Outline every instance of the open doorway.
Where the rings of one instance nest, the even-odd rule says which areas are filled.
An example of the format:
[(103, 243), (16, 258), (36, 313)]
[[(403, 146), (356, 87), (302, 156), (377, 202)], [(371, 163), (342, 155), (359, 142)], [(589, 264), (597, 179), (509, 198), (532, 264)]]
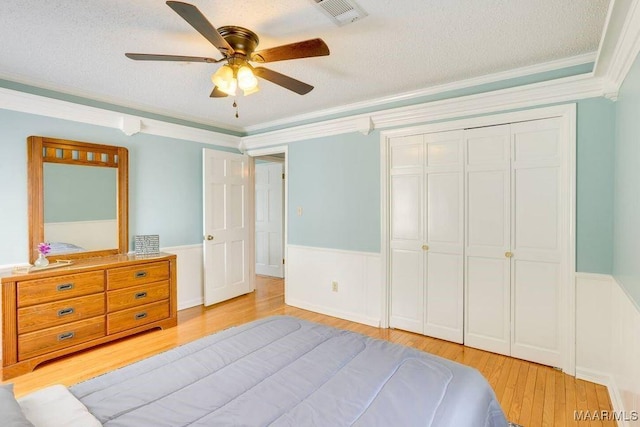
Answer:
[(269, 149), (251, 151), (247, 153), (254, 159), (254, 200), (255, 210), (254, 214), (255, 228), (255, 271), (257, 275), (275, 278), (286, 278), (286, 221), (287, 195), (286, 174), (287, 168), (286, 147), (274, 147)]

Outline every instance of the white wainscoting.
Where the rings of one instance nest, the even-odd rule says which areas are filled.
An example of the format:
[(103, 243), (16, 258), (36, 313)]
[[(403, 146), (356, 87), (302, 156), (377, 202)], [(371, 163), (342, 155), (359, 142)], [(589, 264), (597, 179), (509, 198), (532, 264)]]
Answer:
[[(381, 256), (377, 253), (360, 252), (292, 245), (288, 245), (286, 261), (286, 282), (285, 303), (292, 306), (356, 322), (378, 327), (381, 320), (381, 289), (382, 285), (381, 274)], [(338, 292), (332, 291), (332, 282), (338, 282)]]
[(203, 252), (201, 243), (193, 245), (187, 245), (161, 248), (161, 251), (177, 255), (177, 276), (178, 298), (178, 310), (196, 306), (203, 304)]
[[(640, 311), (613, 277), (609, 275), (582, 273), (576, 273), (576, 377), (607, 386), (614, 410), (623, 412), (630, 418), (633, 411), (640, 411), (640, 324)], [(618, 424), (622, 426), (633, 425), (623, 420)]]

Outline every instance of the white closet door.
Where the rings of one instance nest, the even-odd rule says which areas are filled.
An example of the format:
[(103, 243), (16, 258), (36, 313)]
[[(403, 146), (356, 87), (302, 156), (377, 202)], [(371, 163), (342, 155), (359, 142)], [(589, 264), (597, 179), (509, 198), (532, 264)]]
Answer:
[(283, 248), (284, 244), (283, 233), (283, 225), (284, 221), (283, 210), (283, 163), (257, 163), (255, 167), (255, 227), (256, 249), (256, 274), (284, 278), (283, 257)]
[(465, 208), (466, 238), (465, 263), (465, 324), (464, 341), (465, 345), (504, 354), (510, 354), (510, 266), (508, 255), (510, 249), (510, 124), (491, 127), (465, 130), (466, 169), (466, 204)]
[(561, 281), (565, 274), (565, 240), (561, 237), (565, 235), (569, 219), (566, 197), (561, 190), (563, 181), (564, 147), (561, 143), (561, 119), (547, 119), (512, 125), (512, 198), (514, 202), (512, 208), (512, 240), (511, 245), (513, 254), (511, 275), (512, 289), (512, 335), (511, 356), (553, 366), (561, 366), (560, 353), (560, 297)]
[(423, 135), (391, 139), (390, 144), (390, 258), (391, 291), (390, 326), (419, 333), (423, 333), (424, 319), (424, 290), (425, 258), (422, 247), (425, 239), (424, 226), (424, 150)]
[(463, 252), (464, 246), (463, 223), (464, 218), (463, 131), (455, 131), (430, 134), (425, 135), (426, 165), (425, 173), (426, 203), (426, 217), (427, 243), (426, 258), (425, 315), (424, 334), (459, 343), (463, 343)]

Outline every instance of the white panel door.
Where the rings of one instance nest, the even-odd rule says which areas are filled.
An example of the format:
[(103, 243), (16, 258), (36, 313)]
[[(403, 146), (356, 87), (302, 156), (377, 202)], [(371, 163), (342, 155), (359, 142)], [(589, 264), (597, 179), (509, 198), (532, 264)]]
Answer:
[(391, 288), (390, 326), (422, 334), (424, 325), (424, 305), (425, 257), (423, 246), (425, 242), (424, 219), (424, 164), (425, 154), (423, 136), (419, 135), (391, 139), (390, 144), (390, 264)]
[(283, 263), (283, 248), (284, 244), (283, 231), (284, 220), (283, 213), (283, 163), (257, 163), (255, 167), (255, 205), (256, 225), (255, 229), (256, 239), (256, 274), (283, 278), (284, 274)]
[(248, 156), (203, 148), (203, 182), (204, 250), (204, 289), (205, 305), (211, 305), (252, 291), (252, 285), (249, 275), (249, 227), (248, 178)]
[(425, 170), (426, 206), (426, 252), (425, 315), (424, 334), (459, 343), (463, 343), (463, 252), (464, 246), (463, 223), (464, 218), (463, 131), (452, 131), (425, 135), (426, 166)]
[(512, 333), (511, 355), (519, 358), (557, 367), (561, 366), (560, 297), (561, 282), (565, 276), (566, 261), (564, 257), (566, 241), (561, 237), (566, 235), (569, 222), (567, 199), (562, 189), (565, 147), (561, 142), (561, 120), (557, 118), (512, 124), (512, 220), (511, 245), (513, 254), (511, 275), (512, 291)]
[(508, 256), (510, 249), (510, 125), (465, 130), (465, 167), (466, 193), (465, 216), (465, 322), (464, 341), (465, 345), (503, 354), (510, 354), (510, 314), (511, 309), (510, 284), (510, 264)]

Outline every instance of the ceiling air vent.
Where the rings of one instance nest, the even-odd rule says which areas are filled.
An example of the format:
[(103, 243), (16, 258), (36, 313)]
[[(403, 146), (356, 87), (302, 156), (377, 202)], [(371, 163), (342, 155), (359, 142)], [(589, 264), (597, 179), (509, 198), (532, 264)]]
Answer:
[(322, 12), (328, 16), (333, 22), (339, 26), (342, 26), (360, 20), (368, 15), (363, 9), (352, 0), (314, 0), (317, 4)]

